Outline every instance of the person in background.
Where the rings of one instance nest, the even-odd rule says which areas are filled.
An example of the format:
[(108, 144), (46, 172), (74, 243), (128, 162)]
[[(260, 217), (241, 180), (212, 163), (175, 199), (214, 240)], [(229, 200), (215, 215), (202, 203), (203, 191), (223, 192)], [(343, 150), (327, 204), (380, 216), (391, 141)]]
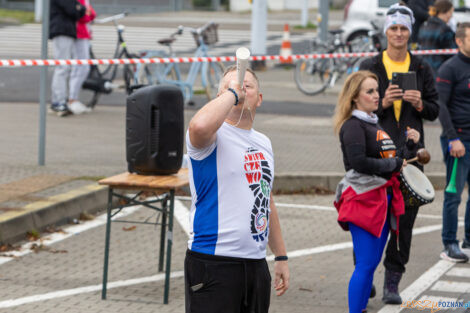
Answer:
[[(82, 5), (86, 7), (86, 13), (81, 19), (77, 21), (76, 27), (77, 31), (77, 38), (74, 43), (74, 47), (72, 53), (74, 59), (89, 59), (90, 55), (90, 50), (91, 30), (89, 24), (95, 19), (96, 15), (95, 11), (88, 0), (78, 0)], [(89, 65), (82, 65), (80, 66), (73, 66), (69, 82), (69, 94), (68, 107), (73, 114), (80, 114), (88, 112), (92, 110), (79, 101), (79, 96), (82, 85), (88, 74), (90, 67)]]
[(412, 49), (416, 49), (418, 44), (418, 34), (422, 24), (430, 18), (429, 12), (430, 8), (433, 4), (435, 0), (408, 0), (404, 3), (411, 9), (416, 20), (413, 24), (411, 34), (411, 45)]
[[(365, 312), (371, 291), (374, 273), (376, 268), (380, 262), (390, 229), (398, 232), (399, 216), (404, 213), (404, 204), (397, 177), (403, 166), (406, 166), (406, 160), (398, 156), (395, 145), (390, 137), (378, 124), (378, 118), (374, 111), (378, 110), (379, 102), (378, 80), (376, 75), (368, 71), (358, 71), (347, 78), (340, 94), (334, 117), (334, 129), (339, 136), (346, 174), (344, 178), (338, 185), (334, 204), (339, 213), (338, 221), (342, 228), (351, 232), (355, 258), (355, 269), (349, 282), (348, 295), (349, 313), (360, 313)], [(418, 142), (420, 134), (414, 130), (409, 130), (408, 137)]]
[[(86, 7), (81, 4), (76, 0), (51, 0), (50, 5), (50, 18), (49, 37), (52, 41), (53, 53), (55, 59), (71, 59), (73, 56), (74, 45), (77, 33), (76, 28), (76, 22), (86, 14)], [(61, 116), (65, 116), (71, 113), (67, 104), (68, 100), (67, 91), (67, 86), (70, 74), (70, 66), (55, 66), (51, 87), (51, 101), (50, 112)]]
[[(438, 49), (446, 49), (457, 48), (454, 39), (455, 34), (448, 25), (448, 23), (452, 17), (454, 10), (452, 3), (448, 0), (437, 0), (434, 5), (436, 15), (429, 18), (420, 28), (418, 38), (419, 47), (423, 50)], [(423, 59), (430, 65), (435, 75), (437, 71), (443, 62), (451, 57), (452, 55), (439, 54), (441, 55), (433, 55), (423, 56)]]
[[(448, 185), (455, 165), (456, 167), (455, 192), (444, 191), (442, 238), (444, 249), (440, 255), (443, 259), (455, 262), (468, 262), (469, 258), (459, 247), (457, 238), (458, 218), (458, 210), (461, 200), (461, 196), (466, 182), (470, 182), (470, 136), (470, 23), (460, 23), (456, 32), (456, 42), (459, 50), (458, 54), (453, 56), (440, 67), (436, 80), (436, 86), (439, 93), (440, 112), (439, 117), (442, 127), (441, 144), (446, 166), (446, 181)], [(465, 232), (462, 249), (470, 249), (470, 198), (466, 204), (465, 219)], [(454, 163), (457, 157), (458, 162)]]
[[(438, 94), (436, 90), (431, 67), (418, 56), (411, 54), (408, 50), (408, 43), (412, 30), (412, 25), (414, 20), (413, 13), (408, 7), (394, 4), (387, 12), (384, 30), (388, 44), (387, 49), (376, 56), (362, 62), (360, 68), (364, 70), (369, 70), (377, 75), (379, 84), (379, 94), (380, 100), (376, 113), (379, 119), (379, 123), (391, 138), (399, 150), (404, 149), (409, 143), (408, 134), (408, 127), (414, 129), (419, 132), (420, 138), (416, 148), (424, 148), (424, 138), (423, 119), (433, 121), (439, 116)], [(403, 274), (410, 255), (413, 226), (418, 212), (419, 207), (407, 203), (405, 213), (400, 220), (400, 235), (397, 239), (396, 234), (392, 232), (386, 248), (386, 255), (384, 261), (385, 275), (382, 301), (387, 304), (402, 304), (402, 300), (399, 294), (398, 286)], [(413, 70), (416, 74), (416, 82), (417, 90), (408, 90), (404, 91), (394, 84), (390, 83), (393, 72), (408, 72)], [(419, 169), (423, 170), (423, 166), (414, 163)]]

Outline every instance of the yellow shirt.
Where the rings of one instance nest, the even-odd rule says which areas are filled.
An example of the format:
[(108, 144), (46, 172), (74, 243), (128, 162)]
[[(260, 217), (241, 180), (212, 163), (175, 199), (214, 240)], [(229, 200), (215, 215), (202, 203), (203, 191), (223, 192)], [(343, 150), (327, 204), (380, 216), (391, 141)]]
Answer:
[[(391, 60), (387, 53), (386, 49), (383, 54), (383, 56), (382, 60), (387, 73), (387, 78), (388, 76), (389, 81), (391, 81), (393, 72), (407, 72), (409, 71), (410, 61), (410, 55), (408, 52), (405, 61), (401, 62), (398, 62)], [(396, 100), (393, 104), (395, 117), (398, 122), (399, 120), (401, 111), (402, 101), (403, 100)]]

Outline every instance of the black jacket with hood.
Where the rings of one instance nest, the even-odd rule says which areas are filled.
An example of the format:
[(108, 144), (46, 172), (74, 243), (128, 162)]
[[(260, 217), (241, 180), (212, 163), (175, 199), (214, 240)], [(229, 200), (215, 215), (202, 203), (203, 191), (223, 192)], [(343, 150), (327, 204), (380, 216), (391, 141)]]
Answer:
[(61, 35), (76, 38), (76, 23), (81, 17), (85, 15), (86, 10), (85, 6), (81, 5), (77, 0), (50, 0), (50, 16), (49, 39), (53, 39), (55, 37)]
[(438, 94), (436, 90), (432, 71), (429, 65), (420, 58), (410, 53), (410, 64), (409, 71), (415, 71), (417, 78), (417, 88), (421, 93), (423, 105), (423, 110), (419, 113), (409, 102), (403, 101), (399, 121), (396, 120), (393, 105), (385, 109), (382, 106), (382, 100), (390, 83), (387, 74), (385, 67), (382, 61), (383, 51), (376, 56), (362, 62), (360, 66), (360, 70), (369, 70), (378, 76), (379, 82), (379, 94), (380, 96), (379, 107), (376, 113), (379, 118), (379, 123), (392, 139), (398, 149), (403, 148), (406, 143), (406, 137), (405, 133), (408, 127), (415, 129), (420, 132), (420, 136), (419, 147), (424, 147), (423, 119), (431, 121), (435, 120), (439, 115)]

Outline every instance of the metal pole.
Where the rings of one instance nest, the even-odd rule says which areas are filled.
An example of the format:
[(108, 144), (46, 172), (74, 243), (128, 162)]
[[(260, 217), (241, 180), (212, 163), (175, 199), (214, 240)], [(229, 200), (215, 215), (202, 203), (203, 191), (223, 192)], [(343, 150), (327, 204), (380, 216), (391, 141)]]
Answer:
[(174, 7), (174, 11), (181, 11), (182, 9), (182, 1), (180, 0), (174, 0), (173, 3)]
[(308, 23), (308, 0), (303, 0), (302, 12), (301, 17), (301, 25), (304, 27), (306, 27)]
[(169, 213), (168, 200), (165, 195), (165, 198), (162, 203), (162, 210), (163, 210), (162, 214), (161, 227), (160, 248), (158, 271), (161, 272), (163, 271), (164, 257), (166, 238), (167, 219), (168, 211)]
[(102, 297), (101, 295), (102, 300), (105, 300), (107, 295), (108, 268), (109, 260), (109, 250), (110, 242), (111, 224), (112, 205), (113, 195), (113, 190), (110, 186), (108, 192), (107, 216), (106, 231), (105, 238), (105, 242), (104, 261), (103, 270), (102, 293)]
[[(252, 7), (251, 32), (251, 51), (252, 55), (266, 55), (267, 49), (266, 50), (267, 32), (267, 0), (253, 0)], [(253, 69), (260, 69), (264, 67), (264, 62), (259, 60), (260, 63), (253, 62), (252, 65)]]
[[(45, 154), (46, 132), (46, 104), (48, 77), (48, 67), (44, 65), (41, 69), (40, 82), (40, 93), (39, 97), (40, 102), (39, 115), (40, 119), (39, 126), (39, 142), (38, 161), (38, 165), (43, 166), (45, 165)], [(43, 15), (42, 16), (42, 31), (41, 54), (41, 59), (48, 59), (48, 47), (49, 25), (49, 13), (50, 5), (49, 0), (42, 0)]]
[(319, 12), (321, 20), (320, 23), (320, 39), (324, 41), (328, 40), (327, 39), (328, 29), (328, 22), (329, 4), (329, 0), (320, 0), (319, 3)]
[(42, 0), (35, 0), (35, 22), (40, 22), (42, 17), (42, 4), (43, 4)]
[(171, 269), (171, 257), (173, 238), (173, 227), (174, 205), (174, 201), (175, 189), (170, 190), (170, 205), (168, 217), (168, 223), (167, 246), (166, 269), (165, 275), (164, 298), (164, 304), (168, 304), (169, 296), (170, 277)]
[(214, 11), (219, 11), (220, 9), (220, 0), (212, 0), (212, 7)]
[(266, 55), (266, 44), (267, 22), (267, 5), (266, 0), (253, 0), (252, 9), (251, 37), (251, 51), (253, 55)]

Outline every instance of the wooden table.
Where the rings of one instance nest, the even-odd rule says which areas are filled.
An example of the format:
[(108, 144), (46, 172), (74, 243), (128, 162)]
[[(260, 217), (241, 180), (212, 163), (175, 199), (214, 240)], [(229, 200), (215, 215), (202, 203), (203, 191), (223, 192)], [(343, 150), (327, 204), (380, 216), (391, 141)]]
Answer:
[[(160, 273), (163, 269), (165, 241), (167, 242), (164, 297), (164, 304), (168, 304), (171, 263), (171, 255), (173, 231), (174, 196), (176, 190), (188, 185), (188, 173), (187, 169), (180, 169), (178, 173), (171, 175), (154, 176), (133, 174), (128, 172), (100, 180), (98, 184), (109, 186), (108, 196), (106, 234), (105, 243), (102, 294), (102, 300), (106, 299), (109, 253), (111, 222), (120, 222), (144, 224), (161, 225), (159, 264), (158, 268)], [(123, 208), (135, 205), (141, 205), (145, 207), (161, 213), (162, 217), (161, 223), (155, 222), (130, 221), (118, 220), (111, 221), (112, 217), (119, 213)], [(152, 192), (159, 193), (157, 198), (138, 200), (143, 192)], [(132, 197), (114, 192), (115, 189), (120, 190), (132, 190), (139, 192)], [(115, 197), (121, 200), (117, 206), (113, 208), (113, 198)], [(160, 203), (160, 207), (154, 205)]]

